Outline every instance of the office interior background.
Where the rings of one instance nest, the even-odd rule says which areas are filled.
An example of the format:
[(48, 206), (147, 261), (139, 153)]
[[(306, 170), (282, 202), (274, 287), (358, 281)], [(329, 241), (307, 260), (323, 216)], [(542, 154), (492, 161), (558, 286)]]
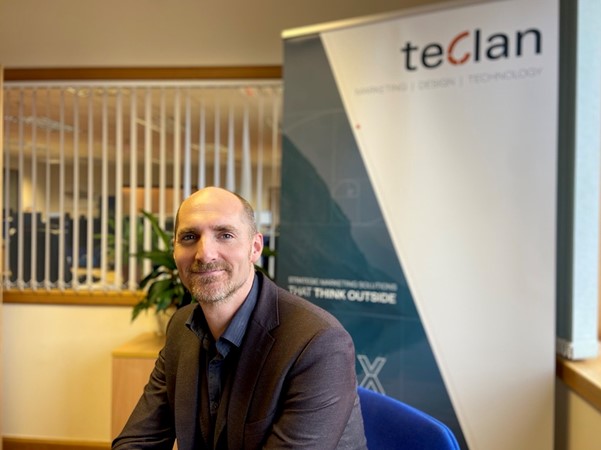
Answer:
[[(247, 143), (250, 149), (264, 148), (264, 164), (258, 165), (256, 153), (249, 157), (250, 177), (245, 181), (241, 163), (233, 176), (238, 186), (245, 186), (264, 215), (267, 234), (277, 219), (278, 136), (274, 135), (280, 113), (282, 52), (281, 32), (287, 29), (415, 7), (429, 7), (452, 2), (405, 0), (276, 2), (272, 0), (256, 2), (204, 2), (200, 0), (179, 0), (168, 2), (142, 0), (91, 2), (60, 0), (50, 3), (33, 0), (5, 1), (0, 4), (0, 63), (7, 71), (53, 69), (85, 68), (100, 74), (103, 69), (130, 68), (132, 73), (140, 73), (147, 68), (163, 68), (176, 74), (187, 68), (214, 68), (216, 77), (196, 84), (188, 80), (177, 101), (181, 103), (181, 125), (186, 123), (186, 99), (194, 98), (194, 90), (223, 90), (221, 100), (207, 106), (206, 116), (214, 119), (218, 113), (222, 139), (207, 148), (207, 155), (222, 156), (222, 171), (207, 171), (206, 182), (226, 185), (231, 181), (227, 163), (230, 104), (237, 107), (235, 146), (244, 148), (244, 123), (252, 130), (262, 129), (262, 140)], [(23, 438), (55, 443), (88, 442), (107, 446), (110, 439), (111, 387), (111, 350), (139, 334), (155, 330), (154, 318), (149, 314), (130, 322), (131, 306), (67, 304), (47, 298), (42, 301), (12, 301), (1, 306), (2, 352), (2, 424), (0, 430), (4, 438)], [(598, 428), (601, 424), (601, 410), (587, 399), (574, 392), (562, 381), (558, 380), (556, 398), (556, 448), (587, 449), (599, 446)], [(97, 265), (100, 272), (93, 283), (100, 281), (111, 289), (95, 291), (95, 296), (113, 297), (122, 283), (134, 280), (130, 272), (118, 280), (105, 278), (115, 270)], [(170, 167), (162, 185), (171, 200), (163, 206), (167, 217), (179, 198), (169, 188), (179, 176), (187, 177)], [(156, 89), (151, 98), (160, 103), (160, 87), (145, 80), (134, 87), (140, 95), (137, 106), (142, 114), (147, 88)], [(229, 73), (227, 68), (255, 68), (249, 74), (261, 74), (262, 79), (220, 80)], [(50, 192), (60, 192), (60, 173), (49, 173), (45, 185)], [(227, 100), (232, 95), (238, 100), (242, 96), (252, 117), (245, 123), (244, 106)], [(14, 177), (10, 202), (18, 203), (18, 185)], [(149, 185), (156, 191), (161, 173), (157, 168)], [(197, 136), (201, 133), (196, 114), (190, 134)], [(215, 131), (215, 122), (207, 120), (207, 140)], [(143, 192), (138, 204), (151, 204), (158, 212), (160, 205), (144, 198)], [(38, 99), (40, 106), (48, 93), (48, 88), (39, 88)], [(108, 169), (106, 185), (115, 186), (114, 172)], [(102, 177), (99, 173), (93, 191), (103, 192)], [(71, 208), (73, 204), (61, 205), (58, 199), (49, 209)], [(141, 167), (139, 185), (143, 186), (143, 152), (139, 155)], [(123, 110), (130, 111), (132, 99), (123, 98)], [(174, 88), (169, 85), (167, 105), (172, 105)], [(114, 87), (109, 79), (97, 81), (106, 89)], [(129, 191), (123, 196), (125, 201), (140, 197)], [(19, 278), (15, 277), (10, 288), (20, 289)], [(84, 212), (91, 203), (82, 201), (79, 206)], [(86, 89), (85, 84), (74, 85), (81, 93)], [(101, 120), (103, 111), (101, 106), (95, 117)], [(93, 203), (94, 210), (109, 206)], [(95, 103), (102, 105), (103, 99), (101, 94)], [(123, 176), (131, 176), (129, 165)], [(53, 101), (60, 105), (60, 93)], [(18, 165), (18, 154), (11, 160)], [(186, 147), (185, 136), (179, 146)], [(88, 107), (82, 99), (81, 110)], [(97, 130), (102, 141), (101, 124)], [(84, 277), (82, 283), (89, 283), (91, 279)], [(82, 261), (82, 271), (89, 267)], [(133, 283), (123, 290), (133, 290)], [(123, 123), (125, 134), (129, 124)]]

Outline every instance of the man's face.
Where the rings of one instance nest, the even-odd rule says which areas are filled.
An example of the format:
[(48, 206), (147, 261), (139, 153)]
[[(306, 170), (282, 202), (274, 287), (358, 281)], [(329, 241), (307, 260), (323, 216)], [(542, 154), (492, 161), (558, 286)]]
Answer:
[(262, 248), (262, 238), (260, 234), (251, 235), (250, 226), (245, 218), (243, 206), (239, 199), (227, 191), (215, 188), (206, 188), (194, 194), (182, 203), (179, 213), (174, 245), (174, 256), (180, 277), (183, 283), (199, 303), (207, 305), (229, 300), (233, 298), (240, 302), (246, 297), (254, 276), (254, 264), (260, 256)]

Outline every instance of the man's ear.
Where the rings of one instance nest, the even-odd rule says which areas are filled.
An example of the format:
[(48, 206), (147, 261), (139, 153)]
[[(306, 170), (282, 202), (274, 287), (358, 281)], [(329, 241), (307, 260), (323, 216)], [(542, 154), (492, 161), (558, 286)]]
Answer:
[(251, 262), (255, 263), (258, 261), (261, 256), (263, 248), (263, 235), (260, 233), (256, 233), (253, 238), (251, 257)]

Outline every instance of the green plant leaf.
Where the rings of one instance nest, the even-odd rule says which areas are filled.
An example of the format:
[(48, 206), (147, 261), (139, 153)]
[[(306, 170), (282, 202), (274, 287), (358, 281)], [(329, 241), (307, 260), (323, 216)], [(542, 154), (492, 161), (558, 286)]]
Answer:
[(156, 304), (159, 299), (163, 296), (166, 291), (171, 291), (173, 284), (173, 280), (169, 278), (165, 278), (167, 279), (162, 279), (158, 280), (151, 284), (148, 290), (147, 296), (152, 303)]
[(150, 221), (154, 234), (163, 242), (164, 248), (169, 249), (172, 247), (172, 237), (169, 233), (162, 229), (156, 216), (149, 212), (141, 209), (142, 214)]
[(277, 255), (277, 251), (266, 246), (264, 246), (262, 250), (262, 256), (267, 257), (275, 256)]
[(160, 266), (154, 266), (151, 272), (142, 279), (139, 284), (139, 288), (143, 289), (151, 282), (157, 279), (160, 279), (172, 276), (172, 272), (167, 270)]
[(148, 310), (151, 306), (148, 297), (145, 297), (133, 307), (131, 321), (135, 320), (139, 315), (142, 311), (144, 311)]
[[(188, 290), (181, 283), (173, 255), (173, 247), (172, 234), (162, 229), (157, 218), (150, 212), (142, 210), (143, 217), (151, 222), (152, 230), (152, 249), (140, 251), (134, 254), (139, 260), (148, 259), (152, 264), (152, 269), (142, 279), (139, 284), (140, 289), (144, 289), (147, 295), (134, 306), (132, 313), (132, 320), (139, 316), (140, 312), (153, 308), (158, 312), (166, 310), (172, 305), (183, 306), (192, 302), (192, 297)], [(136, 242), (143, 242), (142, 234)]]
[(138, 258), (148, 259), (152, 261), (153, 265), (161, 265), (165, 267), (170, 270), (176, 270), (176, 264), (173, 255), (171, 251), (161, 250), (153, 250), (149, 251), (144, 251), (137, 253)]

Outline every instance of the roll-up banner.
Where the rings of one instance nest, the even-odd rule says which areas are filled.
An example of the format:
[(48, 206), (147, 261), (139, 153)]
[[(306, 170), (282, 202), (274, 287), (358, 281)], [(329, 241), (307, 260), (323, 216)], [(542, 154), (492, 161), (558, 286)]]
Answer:
[(404, 401), (442, 420), (452, 428), (463, 449), (552, 449), (553, 435), (555, 337), (554, 307), (558, 5), (553, 1), (506, 1), (450, 4), (284, 32), (284, 102), (281, 210), (276, 277), (280, 284), (332, 312), (352, 334), (356, 347), (359, 384)]

